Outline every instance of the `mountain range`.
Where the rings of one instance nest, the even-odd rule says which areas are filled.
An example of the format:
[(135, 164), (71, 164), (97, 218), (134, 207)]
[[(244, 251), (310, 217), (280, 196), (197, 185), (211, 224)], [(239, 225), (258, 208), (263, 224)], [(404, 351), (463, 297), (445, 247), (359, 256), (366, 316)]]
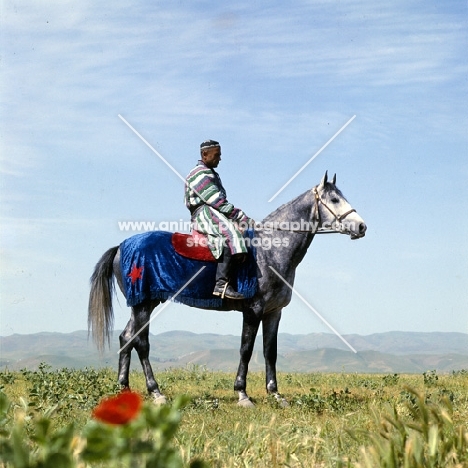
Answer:
[[(343, 337), (358, 353), (354, 353), (336, 334), (316, 333), (304, 335), (278, 334), (278, 370), (286, 372), (349, 372), (372, 373), (419, 373), (432, 370), (443, 373), (460, 370), (468, 370), (468, 333), (447, 333), (388, 332), (363, 336), (359, 335), (344, 335)], [(119, 330), (114, 332), (110, 348), (100, 356), (85, 330), (71, 333), (53, 333), (47, 332), (25, 335), (16, 334), (0, 338), (0, 369), (18, 370), (23, 368), (34, 369), (43, 361), (54, 368), (117, 367)], [(232, 335), (199, 334), (183, 331), (172, 331), (155, 335), (150, 334), (151, 351), (150, 358), (155, 370), (193, 365), (201, 365), (209, 369), (233, 372), (238, 368), (240, 337)], [(262, 339), (259, 335), (249, 369), (254, 370), (264, 370)], [(141, 369), (135, 352), (133, 358), (133, 369)]]

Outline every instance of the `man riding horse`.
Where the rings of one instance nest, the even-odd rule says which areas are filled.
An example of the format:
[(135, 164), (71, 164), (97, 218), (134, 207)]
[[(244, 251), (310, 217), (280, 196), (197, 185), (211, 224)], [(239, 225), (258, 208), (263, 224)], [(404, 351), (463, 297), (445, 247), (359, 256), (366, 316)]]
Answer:
[(185, 204), (190, 211), (193, 230), (206, 235), (209, 248), (214, 256), (218, 261), (216, 276), (216, 282), (213, 295), (236, 300), (245, 299), (242, 294), (234, 290), (229, 283), (230, 277), (234, 264), (243, 261), (247, 252), (247, 248), (240, 226), (252, 225), (253, 221), (240, 209), (228, 202), (219, 174), (214, 170), (218, 165), (221, 159), (221, 148), (219, 142), (212, 140), (207, 140), (200, 144), (200, 152), (201, 158), (186, 178), (185, 191)]

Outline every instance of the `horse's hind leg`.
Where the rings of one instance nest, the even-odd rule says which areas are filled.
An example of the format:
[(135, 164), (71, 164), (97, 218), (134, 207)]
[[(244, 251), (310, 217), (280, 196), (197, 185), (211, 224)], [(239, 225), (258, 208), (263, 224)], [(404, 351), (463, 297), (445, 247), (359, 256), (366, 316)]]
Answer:
[(161, 394), (159, 387), (154, 377), (153, 371), (149, 359), (149, 324), (151, 312), (159, 302), (153, 302), (147, 303), (133, 307), (131, 318), (125, 329), (120, 336), (120, 342), (121, 348), (119, 362), (119, 382), (124, 386), (128, 387), (128, 377), (130, 362), (130, 355), (133, 348), (137, 351), (144, 373), (148, 392), (154, 397), (156, 403), (161, 404), (166, 402), (165, 396)]
[[(131, 357), (131, 352), (134, 346), (132, 339), (136, 331), (135, 328), (134, 312), (132, 308), (131, 316), (125, 328), (122, 332), (119, 337), (120, 350), (119, 351), (118, 380), (119, 384), (125, 389), (129, 389), (129, 373)], [(120, 268), (120, 248), (114, 258), (113, 268), (115, 277), (122, 292), (124, 293), (124, 289), (121, 269)]]
[(131, 317), (125, 328), (120, 335), (119, 338), (120, 347), (119, 354), (118, 383), (125, 389), (129, 389), (129, 373), (131, 357), (131, 352), (133, 348), (133, 344), (131, 339), (134, 334), (134, 329), (133, 310)]
[(145, 303), (140, 306), (134, 308), (135, 326), (136, 334), (134, 339), (135, 343), (134, 346), (138, 354), (145, 376), (147, 389), (149, 393), (154, 399), (157, 404), (162, 404), (166, 403), (166, 399), (164, 395), (161, 394), (158, 384), (155, 379), (149, 357), (150, 344), (149, 343), (149, 325), (151, 312), (160, 302), (152, 302), (150, 303)]

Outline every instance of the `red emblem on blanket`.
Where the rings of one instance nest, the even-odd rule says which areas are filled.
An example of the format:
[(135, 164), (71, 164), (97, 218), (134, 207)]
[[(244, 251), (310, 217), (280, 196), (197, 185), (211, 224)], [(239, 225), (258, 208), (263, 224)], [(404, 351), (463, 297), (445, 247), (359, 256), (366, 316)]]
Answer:
[(172, 244), (176, 252), (182, 256), (192, 259), (203, 261), (211, 261), (216, 262), (216, 261), (207, 245), (207, 237), (195, 231), (192, 231), (192, 234), (185, 234), (176, 232), (172, 236)]
[(131, 278), (131, 281), (133, 285), (137, 280), (142, 278), (142, 272), (144, 268), (143, 266), (139, 267), (138, 268), (134, 262), (131, 272), (127, 276)]

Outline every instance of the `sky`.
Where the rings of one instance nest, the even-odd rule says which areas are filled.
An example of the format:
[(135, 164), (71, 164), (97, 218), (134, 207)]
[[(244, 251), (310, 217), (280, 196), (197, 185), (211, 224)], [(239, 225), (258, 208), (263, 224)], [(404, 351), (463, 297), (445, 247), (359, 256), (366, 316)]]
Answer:
[[(342, 235), (317, 236), (297, 271), (295, 289), (340, 333), (365, 335), (390, 331), (468, 332), (468, 78), (467, 1), (403, 0), (380, 2), (368, 0), (222, 2), (210, 1), (31, 1), (1, 0), (0, 152), (1, 336), (42, 332), (69, 332), (86, 329), (90, 275), (103, 252), (137, 232), (120, 231), (120, 221), (189, 221), (189, 214), (183, 203), (183, 184), (175, 172), (185, 176), (197, 162), (200, 142), (212, 138), (222, 143), (222, 160), (218, 168), (230, 201), (257, 220), (319, 183), (326, 170), (337, 175), (337, 185), (369, 226), (365, 238), (353, 241)], [(208, 312), (171, 303), (151, 324), (151, 333), (179, 330), (240, 335), (242, 319), (238, 312)], [(332, 333), (329, 327), (295, 295), (283, 314), (280, 333)], [(270, 198), (354, 116), (350, 124), (270, 203)], [(121, 293), (115, 300), (115, 329), (123, 329), (130, 315)], [(174, 172), (125, 124), (126, 120), (172, 166)]]

